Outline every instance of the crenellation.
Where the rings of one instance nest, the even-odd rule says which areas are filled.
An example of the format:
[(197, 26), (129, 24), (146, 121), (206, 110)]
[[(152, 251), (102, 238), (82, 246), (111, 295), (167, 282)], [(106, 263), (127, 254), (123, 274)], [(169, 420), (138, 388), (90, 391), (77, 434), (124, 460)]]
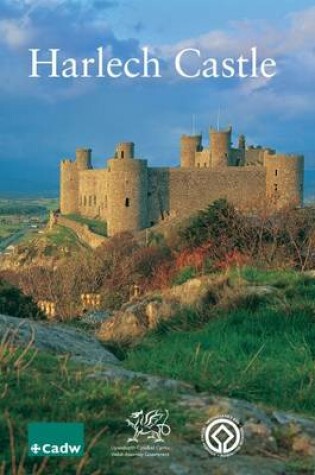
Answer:
[(73, 213), (106, 221), (109, 236), (125, 231), (136, 231), (150, 227), (164, 220), (187, 216), (207, 206), (216, 199), (225, 198), (240, 209), (258, 209), (267, 204), (275, 209), (292, 205), (301, 207), (303, 200), (304, 157), (299, 155), (283, 155), (268, 147), (260, 147), (247, 146), (245, 135), (240, 135), (237, 146), (232, 145), (232, 127), (221, 130), (209, 129), (209, 147), (203, 147), (202, 135), (182, 136), (180, 143), (180, 168), (165, 168), (149, 167), (146, 160), (135, 158), (135, 144), (131, 142), (123, 142), (117, 145), (113, 158), (107, 159), (107, 168), (93, 169), (91, 149), (77, 149), (75, 161), (61, 160), (61, 213), (65, 215)]

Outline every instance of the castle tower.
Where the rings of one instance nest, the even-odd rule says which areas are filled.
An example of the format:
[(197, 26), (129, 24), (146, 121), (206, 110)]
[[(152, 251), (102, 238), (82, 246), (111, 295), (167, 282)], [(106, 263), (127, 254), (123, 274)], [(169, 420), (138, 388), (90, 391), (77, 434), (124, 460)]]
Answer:
[(181, 167), (186, 168), (190, 168), (195, 167), (195, 160), (196, 152), (202, 151), (202, 135), (197, 135), (191, 136), (183, 135), (181, 138)]
[(297, 155), (283, 155), (273, 154), (267, 151), (264, 153), (264, 165), (266, 169), (266, 198), (279, 208), (291, 205), (296, 206), (302, 206), (303, 202), (304, 174), (304, 157)]
[(227, 129), (223, 130), (210, 129), (210, 133), (211, 159), (212, 167), (219, 167), (226, 166), (230, 164), (231, 156), (231, 146), (232, 126)]
[(124, 143), (119, 143), (116, 148), (115, 157), (119, 159), (133, 159), (134, 157), (134, 148), (135, 146), (133, 142), (122, 142)]
[(134, 231), (143, 229), (148, 226), (147, 207), (147, 201), (148, 197), (147, 193), (148, 181), (147, 161), (133, 158), (134, 154), (134, 144), (129, 143), (119, 144), (116, 150), (116, 158), (108, 160), (108, 172), (107, 189), (108, 211), (107, 218), (108, 236), (113, 236), (114, 234), (126, 231)]
[(79, 213), (79, 177), (80, 171), (92, 169), (91, 157), (92, 153), (91, 149), (79, 148), (76, 151), (76, 159), (74, 162), (70, 160), (64, 160), (61, 162), (60, 179), (60, 209), (62, 214)]
[(92, 149), (78, 148), (76, 151), (76, 159), (77, 169), (79, 170), (83, 170), (92, 169), (92, 163), (91, 159)]
[(69, 214), (78, 212), (78, 173), (77, 166), (76, 162), (72, 162), (71, 160), (62, 160), (60, 166), (60, 208), (61, 214)]

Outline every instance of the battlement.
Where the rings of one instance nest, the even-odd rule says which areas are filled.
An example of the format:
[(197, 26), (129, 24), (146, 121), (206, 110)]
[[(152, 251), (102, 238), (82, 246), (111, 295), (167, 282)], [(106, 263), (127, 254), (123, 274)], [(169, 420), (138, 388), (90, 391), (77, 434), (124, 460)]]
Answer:
[(236, 147), (232, 142), (232, 126), (218, 130), (210, 127), (208, 146), (204, 146), (202, 134), (182, 135), (180, 139), (180, 168), (149, 168), (147, 161), (135, 158), (135, 143), (130, 141), (118, 143), (111, 159), (107, 159), (107, 167), (97, 170), (92, 168), (92, 151), (89, 147), (76, 149), (75, 160), (65, 159), (61, 161), (61, 214), (76, 213), (106, 221), (109, 236), (125, 231), (135, 231), (147, 228), (164, 220), (171, 220), (175, 217), (187, 216), (205, 207), (216, 199), (226, 198), (239, 209), (258, 208), (267, 204), (277, 209), (284, 206), (301, 205), (303, 200), (303, 187), (304, 157), (296, 154), (278, 154), (270, 147), (255, 146), (247, 145), (245, 135), (240, 135)]

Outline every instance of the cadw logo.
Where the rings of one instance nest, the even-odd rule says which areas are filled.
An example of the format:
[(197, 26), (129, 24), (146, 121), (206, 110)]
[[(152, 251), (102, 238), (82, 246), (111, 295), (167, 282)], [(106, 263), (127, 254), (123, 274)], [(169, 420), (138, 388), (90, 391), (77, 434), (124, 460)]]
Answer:
[(64, 457), (83, 456), (84, 450), (84, 425), (80, 423), (32, 423), (28, 425), (28, 452), (29, 456), (55, 456)]

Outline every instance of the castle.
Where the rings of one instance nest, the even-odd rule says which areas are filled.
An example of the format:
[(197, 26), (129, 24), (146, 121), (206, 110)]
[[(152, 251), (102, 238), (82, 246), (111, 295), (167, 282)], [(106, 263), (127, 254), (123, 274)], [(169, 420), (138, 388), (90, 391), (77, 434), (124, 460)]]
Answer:
[(277, 208), (293, 205), (302, 206), (303, 194), (304, 156), (279, 154), (268, 148), (247, 146), (244, 135), (240, 135), (237, 148), (232, 146), (232, 127), (222, 130), (209, 129), (209, 147), (203, 147), (201, 135), (181, 136), (180, 168), (157, 168), (148, 166), (147, 160), (135, 158), (135, 145), (131, 141), (118, 144), (114, 157), (107, 160), (107, 168), (93, 169), (90, 149), (77, 149), (75, 161), (63, 160), (61, 166), (60, 211), (65, 215), (73, 213), (106, 221), (108, 237), (124, 231), (135, 231), (147, 228), (167, 219), (188, 216), (198, 210), (205, 208), (216, 199), (225, 198), (239, 209), (258, 209), (267, 204)]

